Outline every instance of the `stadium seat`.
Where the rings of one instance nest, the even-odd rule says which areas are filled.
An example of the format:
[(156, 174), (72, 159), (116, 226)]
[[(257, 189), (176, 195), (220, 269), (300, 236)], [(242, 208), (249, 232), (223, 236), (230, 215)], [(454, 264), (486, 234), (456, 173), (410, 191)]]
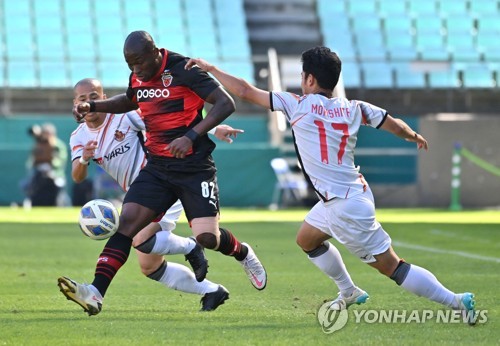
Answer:
[(155, 39), (156, 31), (153, 19), (153, 13), (151, 7), (151, 0), (135, 0), (133, 1), (125, 1), (122, 7), (124, 12), (125, 32), (127, 34), (133, 31), (139, 30), (143, 30), (149, 32)]
[(254, 69), (253, 64), (249, 61), (220, 61), (219, 66), (224, 70), (231, 74), (233, 74), (248, 81), (253, 84), (255, 80), (254, 75)]
[(361, 69), (363, 73), (363, 86), (366, 88), (393, 88), (393, 72), (390, 65), (385, 62), (361, 62)]
[(413, 37), (408, 33), (394, 33), (386, 36), (386, 45), (388, 53), (389, 59), (392, 61), (411, 61), (417, 58), (417, 51), (413, 42)]
[(450, 18), (456, 15), (460, 15), (458, 16), (465, 15), (467, 12), (467, 0), (439, 0), (438, 2), (439, 12), (441, 16), (447, 16)]
[(358, 0), (354, 1), (348, 1), (346, 2), (348, 14), (354, 19), (361, 15), (369, 15), (374, 16), (377, 12), (377, 0)]
[[(91, 0), (63, 0), (64, 13), (66, 18), (71, 18), (71, 21), (77, 21), (82, 18), (92, 19), (93, 15), (93, 11), (91, 10), (90, 3)], [(66, 23), (69, 24), (70, 20), (66, 20)]]
[(117, 62), (101, 61), (98, 65), (99, 77), (103, 84), (107, 87), (114, 87), (121, 88), (125, 89), (128, 85), (129, 81), (129, 77), (131, 72), (127, 65), (125, 61)]
[(382, 22), (385, 37), (395, 34), (404, 34), (409, 35), (413, 33), (412, 26), (412, 22), (410, 18), (406, 16), (402, 16), (400, 17), (391, 17), (385, 18)]
[(34, 50), (35, 49), (34, 42), (32, 35), (33, 29), (29, 17), (24, 15), (14, 14), (10, 15), (6, 14), (4, 23), (5, 27), (6, 51), (9, 59), (16, 59), (28, 56), (33, 56)]
[(486, 15), (486, 14), (481, 16), (479, 20), (477, 21), (478, 29), (478, 34), (495, 34), (500, 35), (500, 23), (499, 16), (497, 15)]
[(426, 87), (425, 74), (424, 72), (417, 70), (413, 68), (411, 63), (405, 62), (397, 62), (391, 64), (395, 72), (395, 86), (400, 89), (404, 89), (408, 88), (415, 89), (422, 88)]
[(387, 55), (381, 32), (380, 30), (367, 35), (366, 33), (361, 33), (357, 34), (356, 39), (358, 50), (359, 57), (362, 61), (381, 60), (385, 60)]
[(307, 196), (308, 185), (301, 173), (296, 173), (292, 172), (288, 163), (284, 158), (273, 158), (270, 163), (273, 170), (276, 176), (276, 182), (271, 203), (273, 207), (282, 207), (290, 204), (297, 203)]
[(415, 25), (415, 32), (417, 36), (433, 34), (434, 35), (443, 35), (445, 31), (444, 30), (443, 22), (441, 18), (437, 17), (434, 15), (423, 15), (414, 19)]
[(379, 14), (387, 20), (398, 18), (406, 17), (407, 13), (406, 2), (399, 0), (385, 0), (379, 2)]
[(359, 65), (357, 62), (347, 61), (342, 61), (342, 75), (345, 88), (357, 88), (361, 86), (361, 73)]
[(447, 38), (447, 46), (452, 55), (451, 56), (453, 60), (458, 61), (480, 61), (480, 52), (476, 48), (473, 36), (469, 34), (458, 35), (454, 34), (450, 34)]
[(446, 30), (447, 35), (468, 35), (475, 34), (474, 19), (467, 14), (456, 14), (446, 18), (444, 23)]
[(436, 2), (433, 0), (424, 0), (426, 1), (418, 0), (408, 0), (408, 8), (409, 12), (412, 16), (419, 17), (423, 15), (435, 15), (437, 11)]
[(484, 15), (498, 15), (499, 13), (499, 4), (497, 0), (483, 0), (479, 1), (475, 0), (476, 1), (469, 1), (469, 11), (473, 14), (479, 16), (480, 18)]
[(460, 87), (457, 71), (452, 67), (443, 70), (431, 71), (429, 73), (429, 87), (438, 89), (443, 88), (455, 88)]
[(66, 70), (66, 66), (64, 63), (48, 60), (50, 61), (39, 60), (40, 82), (40, 86), (45, 88), (60, 87), (70, 87), (71, 84)]
[(70, 61), (69, 64), (70, 84), (72, 85), (76, 84), (80, 80), (86, 78), (98, 78), (100, 77), (97, 70), (97, 64), (92, 61)]
[(36, 77), (36, 68), (35, 64), (33, 60), (23, 60), (19, 59), (17, 60), (9, 61), (7, 68), (7, 72), (6, 85), (11, 88), (34, 87), (38, 86), (38, 81)]
[(67, 47), (70, 60), (75, 61), (94, 61), (96, 56), (95, 43), (93, 37), (92, 32), (83, 30), (80, 32), (75, 32), (68, 35)]
[(470, 63), (465, 65), (462, 69), (463, 73), (463, 86), (467, 88), (491, 88), (495, 86), (495, 82), (493, 78), (493, 72), (486, 63)]
[(353, 15), (350, 19), (351, 27), (355, 34), (370, 35), (374, 33), (380, 33), (381, 29), (381, 23), (380, 19), (378, 15), (368, 14), (364, 14), (362, 15)]

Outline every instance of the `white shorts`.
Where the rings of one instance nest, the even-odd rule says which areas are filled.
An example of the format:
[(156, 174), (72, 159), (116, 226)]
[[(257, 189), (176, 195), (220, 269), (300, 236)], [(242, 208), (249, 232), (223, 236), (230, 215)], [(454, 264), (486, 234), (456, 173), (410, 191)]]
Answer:
[(166, 212), (162, 219), (158, 222), (161, 226), (161, 230), (166, 231), (173, 231), (175, 228), (178, 221), (183, 210), (183, 207), (180, 200), (177, 200)]
[(309, 224), (319, 229), (326, 234), (330, 235), (342, 244), (352, 253), (358, 257), (364, 262), (369, 263), (375, 262), (374, 256), (382, 253), (388, 250), (391, 244), (391, 238), (384, 230), (380, 224), (375, 218), (375, 208), (373, 194), (369, 188), (363, 193), (359, 194), (347, 199), (336, 198), (326, 203), (318, 202), (305, 217), (305, 221)]

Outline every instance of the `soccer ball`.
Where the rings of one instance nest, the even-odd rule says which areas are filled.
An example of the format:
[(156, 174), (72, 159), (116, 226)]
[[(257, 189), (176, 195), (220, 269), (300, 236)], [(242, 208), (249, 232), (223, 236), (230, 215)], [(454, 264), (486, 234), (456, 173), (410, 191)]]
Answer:
[(81, 209), (79, 217), (79, 225), (83, 234), (94, 240), (101, 240), (109, 238), (117, 231), (119, 224), (119, 215), (117, 210), (113, 204), (109, 201), (101, 199), (95, 199), (86, 203)]

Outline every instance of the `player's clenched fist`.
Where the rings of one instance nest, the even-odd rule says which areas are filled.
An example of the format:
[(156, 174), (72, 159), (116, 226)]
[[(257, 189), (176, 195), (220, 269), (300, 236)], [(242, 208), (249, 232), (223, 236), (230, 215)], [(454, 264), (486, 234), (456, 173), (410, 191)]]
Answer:
[(73, 108), (73, 114), (77, 122), (82, 122), (84, 117), (90, 110), (90, 104), (86, 102), (82, 102), (82, 103), (75, 104)]

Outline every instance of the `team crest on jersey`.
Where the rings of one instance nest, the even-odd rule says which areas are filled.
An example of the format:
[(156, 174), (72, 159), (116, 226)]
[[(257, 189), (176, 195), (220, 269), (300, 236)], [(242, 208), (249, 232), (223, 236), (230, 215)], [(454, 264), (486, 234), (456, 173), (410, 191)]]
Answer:
[(164, 71), (161, 76), (162, 82), (164, 87), (168, 87), (171, 85), (173, 78), (169, 70), (164, 70)]
[(124, 137), (125, 139), (125, 134), (119, 130), (116, 130), (114, 136), (114, 138), (118, 141), (123, 141)]

